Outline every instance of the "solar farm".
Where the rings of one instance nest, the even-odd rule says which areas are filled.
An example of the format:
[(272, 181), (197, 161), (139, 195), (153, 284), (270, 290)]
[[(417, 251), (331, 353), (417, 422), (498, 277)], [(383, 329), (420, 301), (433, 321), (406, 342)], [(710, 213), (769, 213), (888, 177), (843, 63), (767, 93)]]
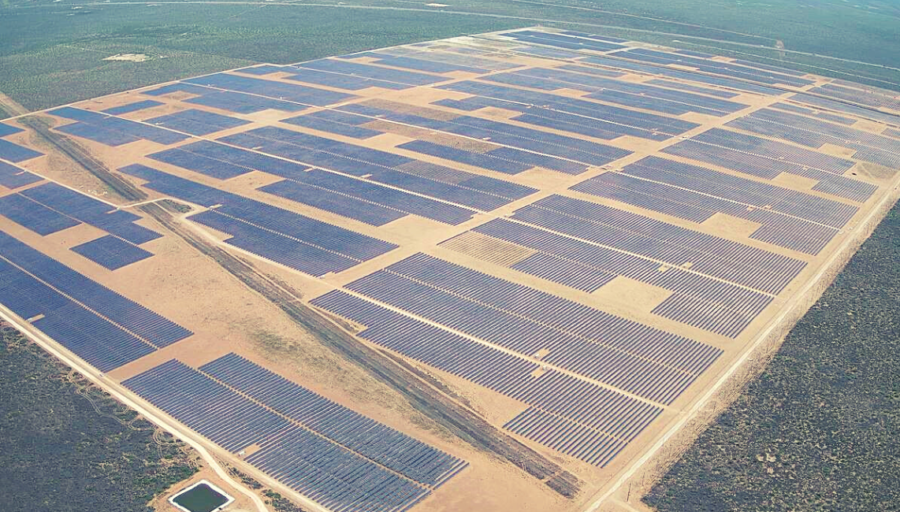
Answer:
[[(180, 424), (226, 459), (308, 506), (334, 511), (585, 510), (622, 478), (762, 342), (786, 331), (897, 198), (900, 163), (900, 94), (768, 65), (577, 32), (532, 28), (387, 48), (288, 65), (260, 65), (144, 88), (49, 110), (52, 129), (149, 196), (144, 202), (122, 201), (91, 176), (61, 164), (59, 152), (19, 120), (0, 122), (0, 298), (5, 316), (50, 339), (115, 385)], [(313, 348), (314, 339), (139, 207), (164, 200), (184, 206), (176, 222), (256, 268), (339, 331), (380, 353), (485, 419), (496, 430), (575, 476), (578, 492), (566, 497), (522, 470), (436, 427), (413, 421), (371, 374), (358, 381), (389, 398), (367, 401), (335, 375), (354, 363), (302, 367), (272, 356), (253, 338), (258, 326)], [(336, 358), (324, 348), (308, 356), (310, 360)]]

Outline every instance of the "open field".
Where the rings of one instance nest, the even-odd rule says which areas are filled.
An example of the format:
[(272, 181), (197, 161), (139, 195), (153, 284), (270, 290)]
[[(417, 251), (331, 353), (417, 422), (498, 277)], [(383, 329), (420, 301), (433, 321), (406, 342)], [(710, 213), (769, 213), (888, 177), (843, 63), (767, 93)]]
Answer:
[(180, 431), (252, 478), (308, 509), (448, 510), (614, 510), (620, 501), (636, 502), (629, 486), (710, 399), (762, 347), (771, 346), (798, 319), (899, 194), (900, 102), (893, 93), (772, 66), (580, 32), (525, 29), (468, 36), (284, 65), (264, 64), (120, 93), (13, 119), (0, 126), (0, 243), (1, 301), (10, 315), (82, 360), (113, 389), (178, 424)]

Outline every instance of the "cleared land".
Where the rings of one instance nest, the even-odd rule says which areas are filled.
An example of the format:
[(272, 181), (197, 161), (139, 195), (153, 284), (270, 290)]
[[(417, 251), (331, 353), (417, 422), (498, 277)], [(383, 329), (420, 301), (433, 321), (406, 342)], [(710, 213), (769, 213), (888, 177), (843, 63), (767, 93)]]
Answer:
[(776, 343), (896, 198), (900, 161), (899, 102), (893, 93), (785, 69), (579, 32), (527, 29), (422, 43), (288, 65), (257, 65), (86, 101), (1, 124), (0, 270), (6, 280), (0, 300), (7, 309), (94, 367), (114, 387), (171, 416), (242, 472), (309, 508), (401, 510), (574, 510), (632, 500), (630, 479), (658, 461), (657, 453), (757, 349)]

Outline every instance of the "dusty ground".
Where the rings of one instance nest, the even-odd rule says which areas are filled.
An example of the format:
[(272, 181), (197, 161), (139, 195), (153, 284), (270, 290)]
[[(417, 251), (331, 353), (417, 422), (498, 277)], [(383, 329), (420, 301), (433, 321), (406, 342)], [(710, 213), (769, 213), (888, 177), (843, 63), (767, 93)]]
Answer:
[[(233, 351), (329, 398), (470, 462), (471, 466), (414, 509), (446, 512), (462, 510), (538, 511), (583, 509), (621, 482), (623, 476), (686, 415), (694, 412), (705, 392), (713, 387), (766, 336), (768, 347), (777, 346), (778, 336), (808, 305), (832, 274), (837, 255), (854, 251), (856, 242), (868, 234), (870, 215), (892, 198), (898, 182), (896, 172), (859, 164), (857, 178), (881, 187), (820, 256), (812, 257), (747, 238), (756, 225), (720, 213), (701, 225), (622, 203), (566, 190), (575, 183), (627, 165), (678, 141), (654, 142), (624, 136), (608, 144), (636, 152), (604, 168), (594, 168), (577, 177), (537, 168), (512, 177), (394, 148), (415, 137), (444, 142), (448, 135), (377, 120), (367, 126), (391, 132), (361, 143), (371, 147), (538, 188), (540, 192), (454, 227), (411, 216), (378, 228), (254, 190), (279, 179), (258, 171), (224, 182), (145, 157), (164, 148), (149, 141), (112, 148), (81, 139), (77, 142), (112, 169), (136, 162), (401, 245), (399, 249), (335, 275), (315, 279), (220, 243), (224, 235), (183, 220), (184, 225), (289, 286), (305, 302), (420, 251), (724, 349), (724, 355), (606, 468), (598, 469), (521, 438), (522, 442), (576, 475), (585, 483), (577, 499), (566, 500), (518, 469), (473, 448), (412, 407), (402, 395), (322, 345), (316, 337), (289, 319), (282, 311), (176, 236), (167, 236), (143, 245), (155, 256), (112, 273), (68, 250), (103, 233), (85, 224), (43, 238), (0, 216), (0, 228), (52, 257), (197, 333), (192, 337), (111, 372), (108, 376), (118, 382), (175, 357), (194, 367)], [(591, 295), (511, 270), (509, 266), (529, 255), (527, 251), (494, 243), (464, 232), (493, 218), (502, 217), (527, 204), (556, 193), (607, 205), (809, 262), (808, 266), (738, 338), (733, 340), (649, 313), (669, 292), (621, 276)], [(7, 138), (48, 154), (22, 166), (46, 178), (123, 205), (100, 180), (79, 168), (30, 130)], [(451, 390), (460, 403), (498, 427), (523, 410), (525, 405), (443, 372), (412, 363)], [(321, 132), (277, 122), (294, 114), (270, 111), (244, 116), (182, 102), (192, 95), (177, 94), (155, 99), (165, 104), (122, 116), (138, 121), (192, 107), (251, 120), (252, 124), (211, 135), (210, 139), (269, 125), (324, 136)], [(467, 95), (425, 87), (404, 91), (370, 88), (357, 92), (366, 100), (405, 105), (409, 111), (437, 118), (450, 118), (457, 112), (428, 104), (439, 99), (461, 99)], [(783, 99), (745, 94), (733, 99), (749, 105), (741, 113), (720, 118), (687, 114), (681, 118), (704, 124), (686, 135), (690, 136)], [(638, 491), (653, 472), (640, 472), (603, 505), (610, 510), (640, 510)], [(78, 107), (97, 111), (147, 98), (138, 90), (82, 102)], [(809, 190), (816, 182), (783, 174), (775, 184), (834, 200), (840, 199)], [(512, 63), (552, 67), (561, 63), (503, 52), (497, 55)], [(499, 40), (460, 39), (457, 43), (505, 50), (509, 46)], [(506, 121), (513, 113), (500, 109), (487, 109), (470, 115)], [(486, 151), (490, 143), (455, 137), (463, 148)], [(687, 441), (705, 423), (691, 422), (673, 445)], [(884, 126), (861, 120), (857, 127), (877, 134)], [(140, 223), (165, 234), (165, 228), (147, 217)], [(846, 148), (827, 147), (822, 153), (850, 156)], [(361, 141), (327, 133), (328, 138), (356, 143)], [(207, 478), (226, 488), (203, 470), (196, 478)], [(576, 98), (583, 91), (557, 91)], [(293, 84), (276, 74), (265, 78)], [(708, 166), (724, 173), (747, 177), (726, 169)], [(738, 372), (735, 383), (754, 372)], [(718, 405), (728, 400), (729, 394), (717, 395)], [(147, 190), (153, 200), (161, 195)], [(573, 134), (546, 129), (548, 133)]]

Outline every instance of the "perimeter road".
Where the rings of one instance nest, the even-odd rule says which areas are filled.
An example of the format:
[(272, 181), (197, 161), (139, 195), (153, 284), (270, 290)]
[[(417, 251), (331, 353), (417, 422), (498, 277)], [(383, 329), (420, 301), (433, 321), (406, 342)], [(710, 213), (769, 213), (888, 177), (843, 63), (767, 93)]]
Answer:
[[(832, 271), (836, 262), (857, 238), (849, 235), (840, 246), (822, 266), (812, 279), (808, 280), (806, 284), (793, 298), (789, 307), (771, 321), (766, 329), (760, 333), (755, 341), (733, 365), (725, 372), (690, 410), (685, 414), (639, 459), (626, 471), (597, 499), (586, 508), (584, 512), (596, 512), (603, 502), (609, 498), (623, 486), (640, 468), (654, 457), (672, 437), (676, 434), (690, 421), (694, 419), (699, 412), (716, 394), (719, 390), (760, 346), (780, 326), (782, 321), (798, 307), (798, 303), (809, 293), (813, 286), (818, 284), (825, 273)], [(880, 213), (888, 201), (895, 197), (897, 185), (888, 190), (879, 202), (875, 205), (857, 226), (865, 229), (872, 221), (876, 214)]]
[[(150, 421), (171, 433), (188, 444), (199, 453), (219, 477), (253, 501), (258, 512), (268, 512), (268, 510), (260, 497), (237, 482), (223, 469), (213, 455), (208, 452), (206, 448), (176, 427), (133, 401), (113, 386), (97, 372), (93, 369), (82, 364), (56, 349), (53, 344), (48, 342), (28, 328), (22, 325), (9, 314), (5, 307), (0, 307), (0, 317), (56, 358), (82, 374), (99, 387), (103, 389), (123, 404), (133, 409)], [(316, 505), (311, 502), (306, 505)], [(322, 510), (319, 506), (315, 508)]]

